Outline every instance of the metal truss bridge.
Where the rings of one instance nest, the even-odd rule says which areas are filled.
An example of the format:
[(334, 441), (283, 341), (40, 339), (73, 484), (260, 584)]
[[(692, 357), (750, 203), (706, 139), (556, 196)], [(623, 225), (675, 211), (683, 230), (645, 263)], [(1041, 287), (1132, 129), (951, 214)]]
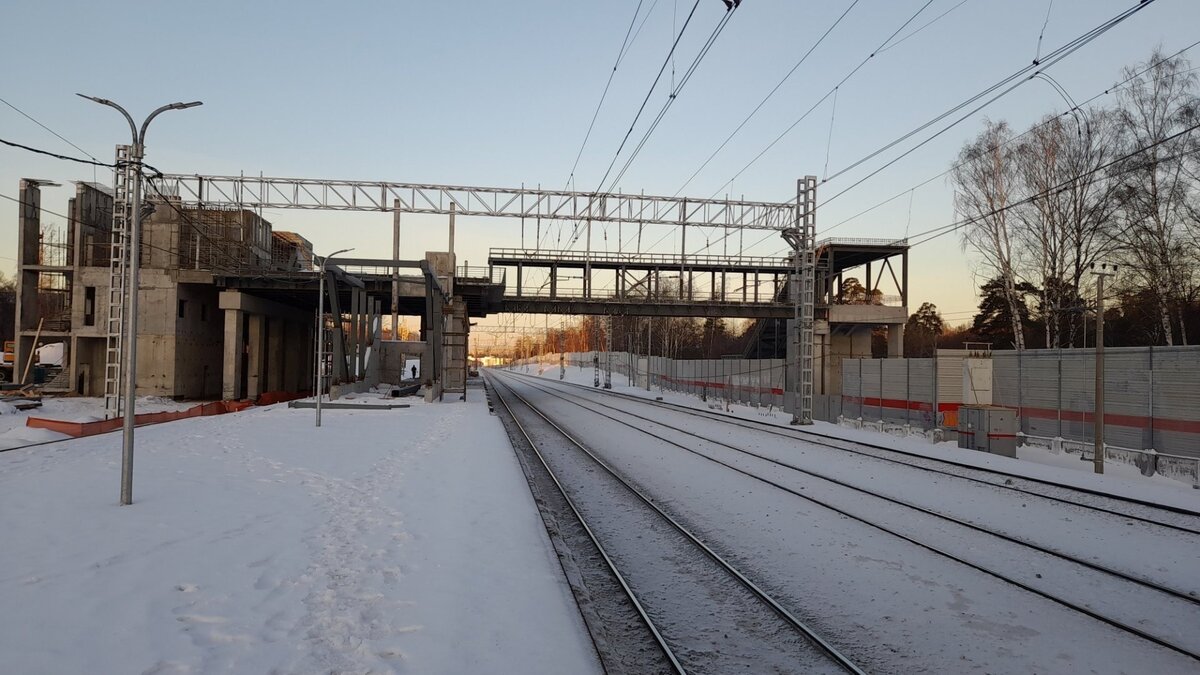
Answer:
[(252, 208), (390, 212), (521, 218), (732, 228), (782, 230), (795, 226), (795, 203), (657, 196), (641, 194), (582, 192), (523, 187), (519, 188), (478, 187), (375, 181), (351, 181), (249, 176), (229, 176), (166, 174), (162, 178), (164, 192), (179, 197), (184, 204), (204, 206), (229, 205)]

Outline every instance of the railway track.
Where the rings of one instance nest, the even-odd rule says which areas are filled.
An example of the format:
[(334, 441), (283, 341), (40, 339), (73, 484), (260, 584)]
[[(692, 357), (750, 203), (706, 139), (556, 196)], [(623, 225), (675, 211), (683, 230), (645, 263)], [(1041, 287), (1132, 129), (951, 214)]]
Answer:
[[(1185, 630), (1174, 630), (1166, 619), (1149, 628), (1128, 611), (1124, 617), (1096, 609), (1087, 597), (1063, 597), (1072, 595), (1035, 579), (1022, 579), (1019, 575), (971, 558), (972, 546), (965, 546), (969, 553), (956, 552), (945, 543), (931, 543), (928, 536), (915, 536), (912, 529), (881, 523), (845, 498), (831, 498), (830, 486), (878, 501), (890, 508), (897, 507), (908, 514), (913, 514), (1018, 549), (1043, 565), (1051, 558), (1067, 573), (1091, 574), (1094, 582), (1135, 604), (1151, 602), (1171, 616), (1179, 617), (1183, 625), (1193, 625), (1200, 612), (1200, 602), (1194, 589), (1182, 589), (1138, 574), (1093, 561), (908, 501), (849, 481), (728, 442), (716, 440), (679, 424), (631, 411), (630, 407), (661, 408), (659, 402), (598, 391), (602, 399), (619, 399), (623, 405), (612, 405), (536, 378), (519, 377), (524, 384), (597, 415), (831, 511), (892, 535), (937, 555), (1034, 594), (1137, 637), (1200, 661), (1200, 643)], [(1137, 518), (1102, 507), (1096, 511), (1172, 530), (1193, 531), (1175, 524), (1163, 524), (1152, 518)], [(769, 469), (779, 469), (805, 477), (806, 485), (798, 487), (768, 476)], [(709, 448), (720, 448), (742, 458), (751, 458), (759, 465), (749, 467), (730, 456), (722, 457)], [(792, 433), (773, 434), (808, 442)], [(669, 406), (675, 412), (691, 414), (695, 411)], [(728, 416), (699, 416), (728, 422)], [(812, 489), (814, 480), (823, 486), (824, 492)], [(771, 432), (756, 426), (735, 425), (760, 431)], [(946, 472), (927, 468), (937, 475)]]
[[(893, 464), (914, 467), (934, 473), (1027, 495), (1050, 502), (1070, 505), (1190, 534), (1200, 535), (1200, 511), (1148, 501), (1079, 486), (1070, 485), (1001, 470), (931, 457), (883, 445), (857, 440), (852, 441), (806, 429), (793, 428), (710, 410), (698, 409), (608, 390), (599, 390), (568, 382), (558, 382), (563, 386), (648, 405), (703, 419), (720, 420), (734, 426), (839, 450)], [(514, 376), (545, 383), (545, 379), (509, 371)]]
[(858, 666), (586, 446), (496, 376), (490, 376), (493, 394), (512, 418), (599, 551), (614, 574), (677, 673), (766, 672), (863, 672)]

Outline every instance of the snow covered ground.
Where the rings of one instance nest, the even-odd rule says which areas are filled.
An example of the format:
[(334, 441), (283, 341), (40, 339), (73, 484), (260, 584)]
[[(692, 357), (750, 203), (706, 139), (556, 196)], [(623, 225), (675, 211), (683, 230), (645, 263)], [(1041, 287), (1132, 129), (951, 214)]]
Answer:
[[(820, 434), (892, 447), (934, 458), (951, 460), (959, 463), (1000, 470), (1031, 477), (1194, 510), (1200, 510), (1200, 490), (1195, 490), (1187, 483), (1162, 476), (1144, 477), (1134, 466), (1109, 462), (1104, 475), (1093, 474), (1091, 462), (1080, 461), (1077, 455), (1055, 454), (1038, 447), (1019, 446), (1016, 459), (958, 448), (955, 440), (934, 444), (918, 438), (900, 438), (867, 430), (852, 429), (825, 422), (817, 422), (811, 429)], [(664, 402), (725, 412), (724, 402), (713, 398), (706, 402), (696, 396), (652, 387), (651, 391), (631, 386), (625, 375), (613, 373), (612, 390), (619, 393), (652, 398), (662, 397)], [(735, 416), (790, 427), (791, 414), (777, 408), (772, 410), (734, 404), (729, 407), (728, 413)], [(559, 380), (558, 364), (532, 364), (512, 368), (513, 372)], [(593, 368), (567, 366), (565, 382), (592, 387), (594, 378)]]
[[(983, 486), (794, 440), (595, 393), (591, 387), (531, 386), (532, 378), (506, 378), (520, 393), (725, 556), (870, 672), (1149, 672), (1196, 673), (1196, 660), (1089, 617), (1082, 609), (1149, 634), (1191, 654), (1200, 654), (1195, 598), (1200, 590), (1194, 572), (1200, 548), (1197, 536), (1036, 498), (1014, 491)], [(592, 478), (578, 470), (559, 473), (581, 493)], [(1049, 472), (1060, 470), (1009, 459), (1011, 464)]]
[[(466, 403), (427, 404), (410, 397), (411, 408), (394, 410), (325, 410), (320, 430), (313, 427), (313, 411), (277, 405), (218, 417), (188, 419), (139, 429), (133, 507), (118, 507), (120, 440), (119, 433), (0, 453), (0, 657), (2, 673), (406, 672), (417, 673), (515, 672), (585, 673), (599, 670), (590, 642), (500, 422), (486, 412), (482, 391), (472, 390)], [(52, 400), (39, 414), (89, 416), (86, 401)], [(8, 433), (23, 415), (2, 415)]]
[[(68, 438), (66, 435), (47, 430), (26, 427), (26, 418), (35, 417), (74, 422), (89, 422), (104, 419), (103, 399), (96, 397), (45, 397), (41, 407), (21, 412), (6, 404), (0, 404), (0, 450), (29, 444)], [(195, 402), (182, 402), (160, 397), (138, 397), (137, 412), (142, 413), (185, 410), (199, 404)]]

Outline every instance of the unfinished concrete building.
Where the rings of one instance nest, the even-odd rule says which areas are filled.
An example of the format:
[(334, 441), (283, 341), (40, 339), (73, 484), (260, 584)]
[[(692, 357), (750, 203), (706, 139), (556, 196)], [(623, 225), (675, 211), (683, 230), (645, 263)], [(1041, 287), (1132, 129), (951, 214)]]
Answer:
[[(153, 194), (145, 202), (140, 254), (137, 368), (137, 394), (190, 399), (254, 399), (266, 392), (311, 392), (314, 384), (316, 308), (319, 276), (311, 243), (296, 233), (274, 231), (270, 223), (251, 210), (227, 206), (185, 206), (171, 195)], [(497, 309), (503, 286), (486, 279), (458, 278), (452, 254), (431, 254), (423, 261), (410, 261), (420, 274), (394, 277), (388, 261), (358, 261), (357, 267), (329, 266), (326, 305), (332, 318), (326, 321), (329, 383), (341, 388), (400, 380), (404, 352), (421, 355), (431, 363), (422, 370), (439, 393), (444, 382), (457, 392), (465, 375), (467, 315), (480, 316)], [(105, 186), (77, 182), (65, 228), (42, 223), (41, 191), (47, 184), (33, 180), (21, 181), (16, 321), (17, 359), (22, 364), (39, 344), (64, 343), (62, 370), (45, 388), (49, 391), (99, 396), (112, 386), (110, 309), (113, 280), (113, 196)], [(399, 313), (422, 316), (423, 342), (436, 337), (435, 349), (426, 349), (424, 342), (382, 345), (379, 318), (390, 309), (393, 281), (401, 286)]]

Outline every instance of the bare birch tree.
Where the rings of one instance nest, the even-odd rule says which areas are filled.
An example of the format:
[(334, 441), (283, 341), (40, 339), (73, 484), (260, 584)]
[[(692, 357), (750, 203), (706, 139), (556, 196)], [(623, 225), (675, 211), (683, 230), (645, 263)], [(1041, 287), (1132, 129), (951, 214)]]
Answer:
[(951, 179), (956, 189), (954, 202), (957, 215), (966, 222), (963, 227), (963, 245), (974, 250), (987, 270), (987, 277), (1001, 278), (1013, 323), (1014, 349), (1023, 350), (1025, 345), (1024, 334), (1019, 306), (1022, 301), (1016, 290), (1017, 256), (1019, 249), (1015, 231), (1016, 217), (1011, 207), (1015, 199), (1014, 189), (1017, 184), (1017, 170), (1011, 132), (1006, 122), (986, 121), (984, 130), (973, 140), (965, 144), (951, 173)]
[(1188, 204), (1193, 185), (1188, 175), (1195, 142), (1190, 134), (1168, 141), (1170, 137), (1195, 125), (1200, 114), (1197, 108), (1196, 75), (1189, 72), (1189, 62), (1183, 57), (1166, 58), (1156, 49), (1147, 63), (1124, 69), (1123, 76), (1131, 81), (1119, 94), (1122, 138), (1125, 152), (1155, 146), (1130, 158), (1122, 170), (1119, 209), (1121, 241), (1131, 281), (1154, 294), (1161, 331), (1166, 344), (1173, 345), (1176, 325), (1181, 344), (1189, 343), (1183, 313), (1196, 292), (1195, 266), (1196, 246), (1187, 229), (1191, 220)]
[(1017, 212), (1022, 226), (1019, 235), (1029, 270), (1025, 277), (1040, 287), (1047, 348), (1073, 344), (1086, 307), (1081, 295), (1087, 280), (1089, 265), (1112, 249), (1112, 218), (1116, 205), (1114, 194), (1117, 183), (1101, 169), (1116, 153), (1116, 116), (1104, 111), (1077, 111), (1069, 117), (1058, 115), (1045, 118), (1028, 132), (1016, 151), (1019, 177), (1024, 193), (1034, 198)]

